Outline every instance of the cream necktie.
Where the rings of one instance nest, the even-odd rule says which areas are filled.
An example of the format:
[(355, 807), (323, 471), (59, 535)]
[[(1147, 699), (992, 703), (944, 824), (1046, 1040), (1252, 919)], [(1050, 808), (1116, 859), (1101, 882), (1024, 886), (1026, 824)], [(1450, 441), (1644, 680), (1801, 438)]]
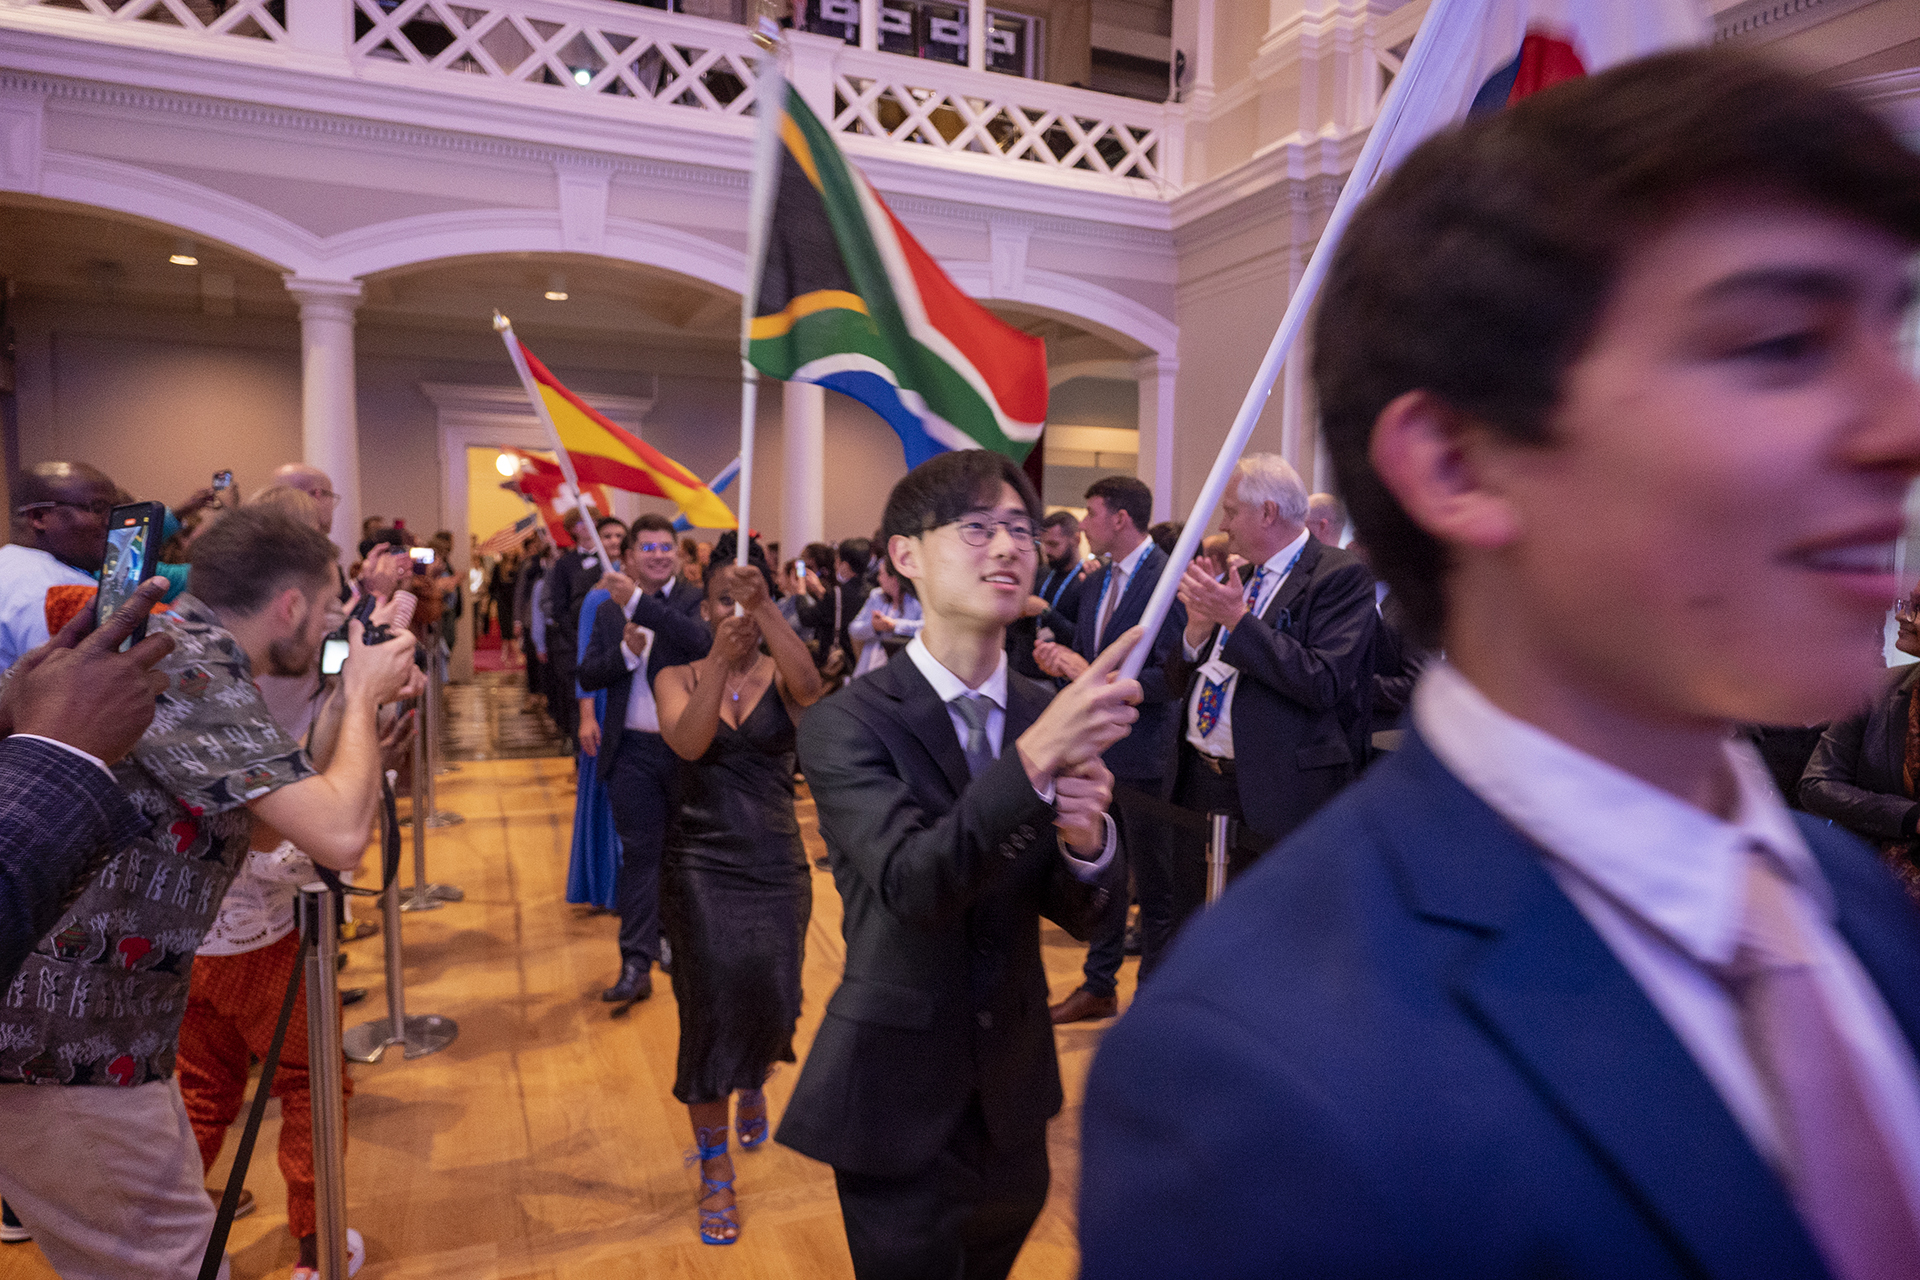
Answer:
[(1738, 1006), (1742, 1034), (1768, 1096), (1786, 1146), (1784, 1177), (1802, 1218), (1838, 1280), (1888, 1280), (1920, 1274), (1920, 1237), (1897, 1164), (1870, 1105), (1860, 1071), (1818, 988), (1805, 938), (1796, 923), (1789, 886), (1766, 853), (1752, 848), (1747, 857), (1746, 902), (1736, 954), (1718, 973)]

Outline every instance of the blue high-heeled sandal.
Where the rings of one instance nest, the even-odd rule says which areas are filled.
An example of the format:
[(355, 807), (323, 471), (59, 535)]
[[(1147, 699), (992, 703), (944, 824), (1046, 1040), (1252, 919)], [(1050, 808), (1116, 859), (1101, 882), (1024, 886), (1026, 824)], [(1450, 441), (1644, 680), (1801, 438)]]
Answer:
[[(768, 1116), (766, 1099), (762, 1089), (742, 1090), (736, 1113), (736, 1128), (741, 1149), (749, 1151), (756, 1149), (766, 1141), (768, 1134)], [(749, 1116), (746, 1110), (757, 1105), (757, 1114)]]
[[(703, 1128), (696, 1128), (696, 1152), (687, 1159), (688, 1164), (699, 1163), (702, 1183), (699, 1205), (703, 1206), (709, 1197), (732, 1188), (734, 1179), (719, 1180), (707, 1176), (706, 1161), (728, 1155), (728, 1129), (724, 1126), (716, 1131)], [(719, 1211), (699, 1207), (700, 1235), (703, 1242), (712, 1245), (730, 1245), (738, 1239), (740, 1227), (736, 1215), (739, 1203), (734, 1203)]]

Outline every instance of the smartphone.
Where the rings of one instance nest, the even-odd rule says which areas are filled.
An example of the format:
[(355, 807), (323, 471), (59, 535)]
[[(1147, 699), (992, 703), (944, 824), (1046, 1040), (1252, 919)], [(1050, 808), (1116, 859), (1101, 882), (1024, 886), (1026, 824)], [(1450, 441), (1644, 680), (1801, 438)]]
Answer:
[(349, 652), (349, 641), (343, 637), (330, 635), (324, 640), (320, 663), (320, 675), (334, 675), (341, 672)]
[[(155, 574), (166, 513), (165, 505), (156, 501), (116, 506), (109, 515), (106, 553), (103, 561), (96, 599), (96, 624), (104, 623), (133, 593), (139, 584)], [(145, 637), (147, 622), (143, 619), (127, 642), (121, 646), (123, 650)]]
[(231, 489), (233, 481), (233, 474), (231, 470), (221, 470), (212, 474), (212, 488), (216, 491)]
[(416, 547), (410, 549), (410, 555), (416, 567), (423, 571), (430, 569), (434, 562), (436, 554), (432, 547)]

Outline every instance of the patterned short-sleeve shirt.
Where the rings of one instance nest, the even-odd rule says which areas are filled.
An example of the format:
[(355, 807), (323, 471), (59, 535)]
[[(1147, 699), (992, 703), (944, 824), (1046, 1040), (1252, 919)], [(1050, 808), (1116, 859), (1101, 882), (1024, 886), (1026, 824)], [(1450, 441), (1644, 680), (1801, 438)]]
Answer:
[(131, 755), (113, 768), (117, 781), (152, 826), (106, 863), (0, 994), (0, 1082), (130, 1086), (171, 1076), (193, 959), (248, 848), (250, 823), (246, 802), (315, 773), (310, 759), (273, 721), (252, 679), (246, 654), (205, 605), (184, 593), (152, 624), (174, 637), (176, 648), (156, 669), (168, 677), (152, 724)]

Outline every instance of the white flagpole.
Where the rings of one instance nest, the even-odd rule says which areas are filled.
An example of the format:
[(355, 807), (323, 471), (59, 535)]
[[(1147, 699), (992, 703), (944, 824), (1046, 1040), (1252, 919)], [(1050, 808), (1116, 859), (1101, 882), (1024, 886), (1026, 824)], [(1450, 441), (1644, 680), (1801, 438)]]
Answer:
[(749, 560), (751, 493), (759, 373), (749, 358), (752, 322), (756, 308), (770, 220), (776, 194), (774, 183), (777, 172), (780, 120), (784, 112), (786, 85), (774, 51), (779, 38), (778, 28), (763, 20), (756, 41), (762, 44), (755, 93), (757, 124), (749, 201), (749, 237), (746, 278), (743, 287), (740, 344), (742, 375), (742, 413), (737, 505), (738, 531), (736, 566), (747, 567)]
[(496, 331), (500, 332), (508, 352), (537, 416), (546, 428), (555, 447), (558, 463), (568, 484), (573, 488), (582, 526), (605, 573), (619, 569), (610, 561), (598, 537), (594, 514), (590, 510), (569, 456), (529, 367), (507, 317), (496, 310), (493, 322)]
[(1146, 641), (1136, 645), (1123, 661), (1120, 674), (1125, 678), (1136, 678), (1173, 603), (1181, 579), (1224, 492), (1328, 270), (1333, 253), (1357, 205), (1378, 177), (1382, 158), (1402, 119), (1411, 86), (1423, 78), (1440, 31), (1463, 19), (1470, 20), (1485, 8), (1485, 0), (1433, 0), (1374, 124), (1286, 308), (1278, 328), (1146, 607), (1142, 620)]

